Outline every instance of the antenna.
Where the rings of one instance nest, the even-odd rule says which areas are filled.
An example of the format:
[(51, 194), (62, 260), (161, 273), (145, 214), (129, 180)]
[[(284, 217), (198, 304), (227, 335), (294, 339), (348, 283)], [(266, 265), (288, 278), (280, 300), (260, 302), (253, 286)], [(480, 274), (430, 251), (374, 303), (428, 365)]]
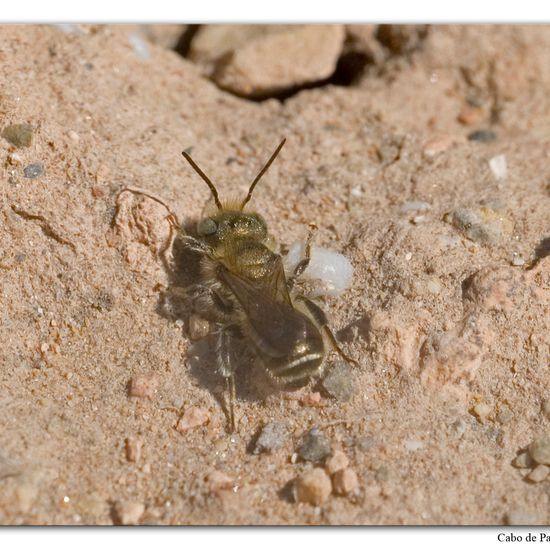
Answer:
[(252, 195), (254, 189), (256, 185), (261, 178), (269, 168), (279, 153), (286, 141), (286, 138), (284, 138), (279, 145), (268, 161), (256, 177), (252, 183), (249, 189), (247, 196), (241, 204), (240, 209), (242, 211), (244, 207), (250, 199)]
[(214, 185), (211, 181), (193, 160), (189, 154), (185, 151), (182, 152), (183, 157), (187, 160), (192, 167), (206, 183), (210, 189), (213, 195), (214, 201), (219, 211), (223, 210), (222, 205), (219, 199), (218, 193)]

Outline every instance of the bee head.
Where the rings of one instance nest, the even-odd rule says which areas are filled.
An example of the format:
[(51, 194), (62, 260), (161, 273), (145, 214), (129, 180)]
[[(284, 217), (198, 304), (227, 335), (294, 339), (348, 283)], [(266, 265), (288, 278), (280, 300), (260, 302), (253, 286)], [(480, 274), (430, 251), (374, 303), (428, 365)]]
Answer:
[(214, 248), (230, 240), (241, 239), (253, 240), (264, 242), (268, 236), (268, 232), (266, 223), (262, 216), (256, 213), (231, 210), (224, 210), (214, 215), (203, 218), (199, 223), (197, 227), (197, 231), (200, 237), (209, 245)]
[(265, 221), (259, 214), (251, 212), (245, 212), (244, 209), (249, 200), (256, 185), (263, 175), (268, 169), (282, 148), (286, 140), (284, 138), (268, 161), (256, 177), (250, 186), (247, 196), (241, 203), (236, 205), (232, 203), (225, 206), (220, 201), (216, 187), (193, 160), (187, 152), (181, 152), (184, 157), (205, 182), (211, 190), (216, 209), (212, 214), (205, 217), (199, 222), (197, 229), (199, 235), (210, 245), (214, 247), (230, 238), (235, 239), (251, 239), (263, 242), (267, 237), (267, 227)]

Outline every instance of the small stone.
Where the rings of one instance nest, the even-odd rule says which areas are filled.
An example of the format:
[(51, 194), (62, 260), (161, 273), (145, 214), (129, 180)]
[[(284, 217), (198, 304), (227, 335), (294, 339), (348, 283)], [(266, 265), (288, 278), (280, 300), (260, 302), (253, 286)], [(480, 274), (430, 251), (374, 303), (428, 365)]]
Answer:
[(444, 219), (458, 229), (463, 232), (466, 237), (471, 240), (483, 244), (492, 244), (498, 241), (502, 236), (511, 235), (513, 228), (513, 222), (504, 214), (488, 207), (477, 208), (479, 209), (460, 208), (446, 215)]
[(542, 402), (541, 409), (545, 417), (550, 419), (550, 400), (547, 399)]
[(462, 108), (457, 118), (460, 123), (466, 126), (472, 126), (479, 123), (483, 115), (483, 110), (477, 107), (467, 104), (462, 107)]
[(331, 447), (329, 442), (317, 427), (307, 432), (305, 436), (304, 436), (301, 444), (297, 450), (299, 457), (304, 460), (316, 463), (322, 461), (331, 454)]
[(349, 465), (349, 461), (347, 457), (344, 452), (340, 450), (337, 450), (332, 453), (332, 455), (326, 459), (325, 464), (325, 468), (327, 472), (331, 475), (341, 470), (345, 469)]
[(72, 141), (77, 142), (80, 140), (80, 137), (78, 133), (73, 130), (69, 130), (67, 135)]
[(460, 140), (457, 136), (447, 134), (436, 136), (437, 137), (432, 138), (425, 143), (423, 149), (423, 153), (426, 157), (431, 158), (445, 151)]
[(134, 525), (138, 523), (145, 510), (145, 506), (143, 503), (132, 501), (118, 501), (114, 506), (114, 513), (118, 524), (125, 525)]
[(21, 164), (23, 159), (22, 158), (18, 153), (14, 152), (11, 153), (7, 155), (8, 163), (12, 165), (19, 165)]
[(193, 313), (189, 319), (189, 338), (192, 340), (198, 340), (203, 338), (207, 336), (210, 332), (210, 325), (208, 321), (198, 315)]
[(26, 166), (23, 171), (24, 177), (30, 179), (34, 179), (42, 175), (44, 170), (43, 169), (43, 165), (40, 163), (33, 163)]
[(209, 422), (210, 418), (210, 413), (208, 409), (193, 406), (188, 408), (178, 422), (176, 428), (180, 433), (184, 433), (192, 429), (203, 425)]
[(432, 278), (427, 281), (426, 286), (427, 290), (432, 294), (436, 295), (440, 293), (442, 288), (440, 283), (437, 279), (433, 278)]
[(502, 180), (506, 179), (507, 175), (507, 167), (506, 156), (503, 154), (491, 158), (489, 161), (489, 166), (493, 174), (497, 180)]
[(424, 445), (422, 441), (411, 439), (413, 440), (406, 440), (404, 443), (406, 450), (413, 452), (423, 448)]
[(540, 464), (534, 468), (526, 477), (531, 481), (535, 483), (541, 482), (547, 478), (550, 472), (550, 468), (544, 464)]
[(358, 487), (358, 479), (357, 475), (353, 469), (349, 468), (345, 468), (338, 471), (334, 474), (332, 478), (333, 488), (334, 492), (339, 495), (348, 495), (357, 491)]
[(317, 506), (322, 505), (330, 496), (332, 489), (331, 481), (329, 477), (322, 468), (314, 468), (314, 469), (300, 476), (295, 480), (294, 487), (294, 498), (296, 502), (308, 503)]
[(353, 385), (354, 379), (352, 369), (345, 361), (336, 361), (328, 371), (321, 383), (324, 390), (332, 397), (333, 397), (339, 401), (349, 401), (355, 392), (354, 383)]
[(508, 511), (505, 517), (505, 521), (507, 525), (515, 525), (519, 526), (526, 525), (538, 525), (542, 523), (539, 518), (538, 514), (536, 512), (532, 512), (519, 509)]
[(318, 392), (306, 392), (300, 396), (299, 399), (300, 404), (307, 406), (318, 406), (321, 401), (321, 394)]
[(486, 143), (496, 140), (496, 135), (494, 131), (490, 130), (483, 129), (472, 132), (467, 136), (468, 140), (473, 141), (479, 142)]
[(516, 456), (512, 462), (513, 466), (520, 469), (529, 468), (533, 468), (534, 464), (533, 460), (528, 452), (522, 452)]
[(2, 135), (7, 141), (16, 147), (28, 147), (31, 145), (33, 136), (33, 130), (31, 125), (27, 124), (13, 124), (3, 129)]
[(389, 24), (380, 24), (376, 31), (376, 39), (384, 46), (390, 50), (393, 54), (400, 55), (411, 52), (419, 48), (426, 37), (429, 29), (428, 25), (411, 25)]
[(145, 373), (147, 374), (138, 375), (132, 378), (130, 382), (129, 394), (133, 397), (152, 399), (155, 396), (159, 382), (158, 376), (154, 373)]
[(513, 266), (519, 267), (524, 265), (525, 264), (525, 260), (522, 256), (518, 254), (514, 254), (511, 262)]
[(481, 421), (485, 420), (492, 411), (492, 407), (485, 403), (478, 403), (473, 407), (472, 411), (475, 416)]
[(546, 464), (550, 465), (550, 433), (548, 433), (543, 436), (535, 440), (529, 445), (528, 450), (530, 455), (537, 463), (542, 464)]
[(263, 427), (254, 447), (253, 454), (270, 453), (279, 449), (283, 446), (287, 433), (286, 427), (282, 424), (275, 422), (269, 422)]
[(432, 208), (430, 204), (424, 201), (406, 201), (400, 208), (400, 213), (406, 214), (411, 212), (422, 211), (426, 211)]
[(129, 462), (138, 462), (141, 457), (141, 451), (143, 443), (143, 439), (131, 436), (126, 439), (125, 443), (126, 457)]

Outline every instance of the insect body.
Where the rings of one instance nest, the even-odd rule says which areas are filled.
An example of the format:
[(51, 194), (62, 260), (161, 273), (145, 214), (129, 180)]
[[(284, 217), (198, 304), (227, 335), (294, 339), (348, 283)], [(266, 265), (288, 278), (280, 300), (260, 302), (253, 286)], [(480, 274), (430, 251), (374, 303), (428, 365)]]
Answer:
[(306, 247), (305, 257), (297, 266), (289, 280), (285, 275), (282, 257), (272, 249), (272, 239), (268, 232), (266, 223), (260, 215), (245, 208), (257, 183), (272, 163), (284, 144), (284, 139), (251, 185), (247, 197), (240, 203), (221, 203), (214, 185), (185, 151), (183, 155), (212, 191), (214, 206), (197, 225), (198, 238), (183, 235), (184, 245), (202, 256), (202, 281), (200, 298), (218, 312), (217, 343), (218, 370), (229, 382), (229, 419), (231, 430), (235, 428), (233, 405), (235, 394), (234, 375), (237, 361), (235, 344), (246, 341), (273, 379), (284, 385), (299, 386), (322, 374), (327, 353), (327, 346), (331, 346), (349, 362), (356, 363), (343, 353), (329, 328), (325, 314), (314, 302), (292, 290), (295, 280), (306, 268), (309, 262), (311, 231)]

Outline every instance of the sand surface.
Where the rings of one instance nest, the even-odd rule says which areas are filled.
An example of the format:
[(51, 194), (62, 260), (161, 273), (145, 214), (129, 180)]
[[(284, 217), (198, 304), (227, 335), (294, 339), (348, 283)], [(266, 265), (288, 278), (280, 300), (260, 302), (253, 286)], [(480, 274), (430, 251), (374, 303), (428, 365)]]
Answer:
[[(0, 129), (24, 123), (32, 136), (29, 146), (0, 138), (0, 522), (4, 524), (478, 524), (550, 523), (548, 468), (520, 452), (550, 431), (550, 257), (546, 257), (550, 232), (550, 27), (436, 26), (412, 36), (412, 46), (390, 48), (373, 27), (354, 29), (371, 49), (364, 71), (348, 87), (327, 83), (261, 102), (238, 97), (205, 78), (202, 67), (167, 48), (175, 26), (166, 27), (166, 42), (138, 40), (135, 28), (110, 26), (4, 26), (0, 34)], [(360, 362), (352, 372), (354, 395), (349, 401), (335, 399), (313, 387), (298, 393), (268, 392), (245, 361), (237, 377), (238, 432), (228, 436), (223, 404), (224, 380), (214, 371), (212, 337), (191, 341), (190, 332), (204, 329), (185, 299), (170, 297), (165, 288), (195, 276), (176, 247), (164, 265), (157, 254), (170, 234), (165, 208), (148, 198), (117, 193), (127, 185), (161, 196), (188, 229), (199, 219), (210, 192), (180, 155), (187, 148), (224, 195), (242, 194), (283, 136), (288, 142), (256, 190), (252, 203), (283, 248), (305, 238), (309, 221), (318, 224), (315, 243), (346, 255), (354, 267), (353, 283), (342, 295), (321, 300), (344, 350)], [(328, 465), (308, 462), (296, 455), (304, 432), (318, 427), (332, 449), (347, 457), (347, 471), (323, 491), (326, 475), (317, 471), (311, 486), (322, 491), (309, 502), (296, 502), (296, 479)], [(284, 428), (280, 447), (269, 453), (253, 453), (257, 434), (268, 421)], [(480, 129), (490, 141), (467, 138)], [(512, 465), (518, 454), (523, 457), (522, 469)]]

